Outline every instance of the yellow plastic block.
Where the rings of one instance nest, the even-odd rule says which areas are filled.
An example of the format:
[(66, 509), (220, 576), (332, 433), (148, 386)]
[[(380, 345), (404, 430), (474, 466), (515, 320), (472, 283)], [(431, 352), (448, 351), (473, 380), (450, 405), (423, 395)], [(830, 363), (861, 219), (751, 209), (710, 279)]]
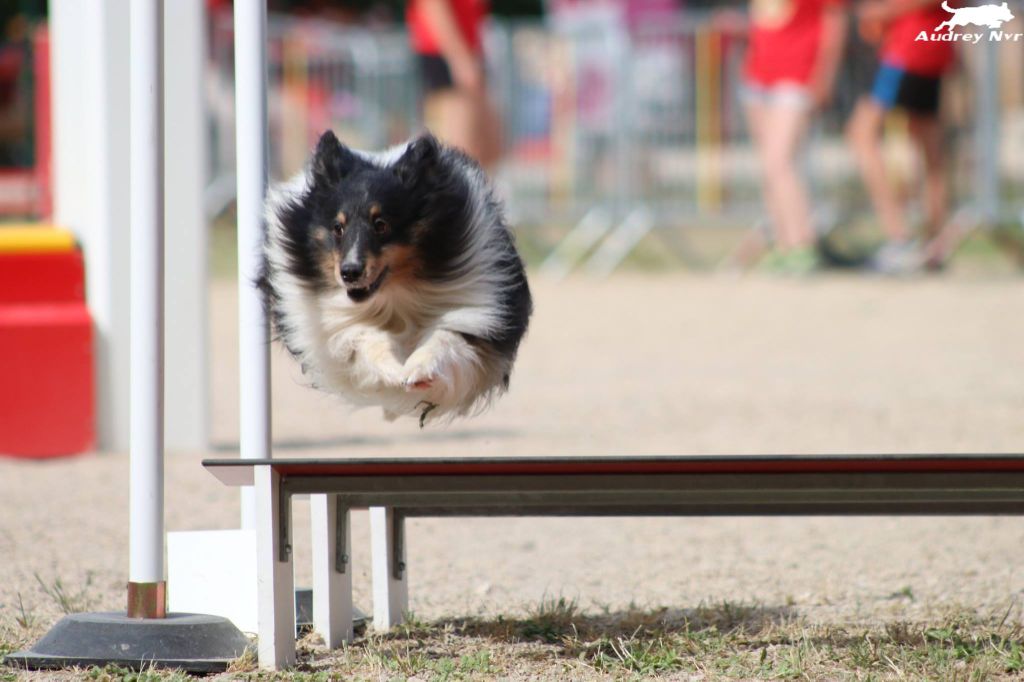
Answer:
[(33, 225), (11, 224), (9, 225), (0, 225), (0, 253), (17, 253), (64, 252), (73, 250), (77, 247), (75, 237), (70, 231), (45, 225)]

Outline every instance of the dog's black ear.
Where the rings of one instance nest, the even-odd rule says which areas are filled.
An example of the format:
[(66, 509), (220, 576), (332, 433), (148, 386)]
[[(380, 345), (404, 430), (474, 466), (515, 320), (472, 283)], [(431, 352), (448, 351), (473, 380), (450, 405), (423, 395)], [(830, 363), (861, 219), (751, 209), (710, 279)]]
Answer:
[(439, 165), (441, 150), (439, 141), (431, 133), (426, 133), (410, 143), (404, 153), (392, 167), (395, 174), (405, 186), (412, 188), (434, 179)]
[(332, 131), (328, 130), (321, 135), (316, 148), (311, 165), (313, 181), (315, 186), (324, 187), (334, 186), (350, 173), (355, 163), (355, 156), (350, 149), (341, 143)]

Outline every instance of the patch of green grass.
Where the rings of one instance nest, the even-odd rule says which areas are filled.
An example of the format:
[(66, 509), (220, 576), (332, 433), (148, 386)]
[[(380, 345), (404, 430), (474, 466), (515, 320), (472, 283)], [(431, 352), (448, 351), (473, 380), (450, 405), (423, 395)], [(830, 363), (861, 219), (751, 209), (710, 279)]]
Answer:
[(421, 649), (423, 645), (418, 641), (411, 641), (393, 646), (370, 646), (365, 649), (366, 660), (370, 667), (377, 672), (393, 675), (397, 673), (406, 676), (416, 675), (426, 669), (430, 659)]
[(629, 638), (601, 639), (592, 646), (592, 650), (585, 653), (589, 663), (597, 670), (605, 672), (614, 672), (621, 670), (646, 675), (659, 673), (685, 667), (683, 648), (669, 638), (662, 637), (648, 638), (634, 636)]
[[(30, 643), (39, 633), (39, 622), (33, 615), (32, 620), (31, 628), (26, 628), (20, 625), (20, 615), (15, 615), (15, 622), (19, 624), (16, 628), (0, 619), (0, 658), (19, 650), (26, 648)], [(1, 666), (0, 670), (4, 670)]]
[(15, 651), (19, 650), (19, 646), (15, 641), (7, 639), (0, 635), (0, 657), (6, 656), (6, 655)]
[(258, 669), (258, 660), (255, 646), (248, 646), (240, 657), (231, 662), (228, 667), (228, 673), (237, 673), (252, 672)]
[(24, 630), (33, 630), (39, 623), (39, 619), (36, 614), (25, 607), (20, 591), (17, 595), (18, 603), (18, 611), (15, 615), (15, 622)]
[(458, 667), (459, 671), (467, 673), (490, 673), (495, 672), (491, 659), (491, 655), (489, 651), (485, 650), (481, 650), (473, 653), (463, 655), (459, 658)]
[(356, 671), (366, 662), (377, 672), (444, 680), (466, 677), (500, 677), (515, 665), (538, 665), (552, 677), (578, 679), (593, 677), (648, 677), (682, 672), (709, 679), (950, 680), (1017, 679), (1024, 670), (1024, 631), (1017, 625), (985, 620), (960, 612), (948, 618), (921, 623), (898, 622), (873, 626), (824, 626), (805, 623), (785, 607), (775, 608), (732, 602), (710, 603), (685, 612), (663, 609), (585, 614), (572, 599), (544, 599), (519, 619), (451, 620), (416, 624), (413, 638), (379, 637), (354, 644), (349, 662)]
[(110, 665), (100, 668), (88, 668), (84, 678), (96, 682), (189, 682), (192, 678), (186, 673), (175, 670), (146, 669), (139, 671), (135, 671), (115, 665)]
[[(428, 621), (411, 614), (404, 625), (387, 633), (370, 633), (336, 651), (328, 651), (312, 637), (301, 640), (297, 670), (272, 674), (257, 672), (252, 653), (238, 660), (223, 679), (256, 681), (329, 682), (336, 680), (388, 680), (475, 681), (507, 678), (595, 680), (600, 679), (637, 679), (662, 676), (716, 680), (918, 680), (1024, 680), (1024, 630), (1014, 606), (990, 618), (962, 609), (951, 609), (948, 615), (919, 622), (825, 625), (806, 622), (786, 606), (775, 607), (731, 601), (711, 602), (683, 610), (665, 608), (585, 611), (573, 599), (547, 598), (525, 610), (521, 617), (471, 618)], [(149, 670), (138, 673), (115, 667), (89, 669), (73, 677), (98, 682), (184, 682), (190, 678), (178, 671)], [(0, 652), (12, 650), (19, 631), (10, 620), (6, 630), (0, 625)], [(16, 674), (0, 680), (14, 682)]]
[(453, 648), (421, 641), (408, 642), (405, 646), (390, 646), (379, 641), (366, 646), (359, 660), (367, 665), (376, 676), (383, 679), (406, 679), (414, 677), (445, 682), (452, 680), (479, 679), (490, 679), (493, 674), (500, 673), (492, 664), (491, 652), (485, 649), (457, 655), (457, 646)]
[(87, 611), (94, 600), (88, 593), (92, 585), (94, 575), (90, 572), (86, 576), (84, 584), (76, 590), (71, 590), (65, 586), (60, 578), (55, 578), (52, 582), (46, 583), (38, 573), (34, 574), (36, 580), (44, 594), (51, 598), (64, 614), (69, 614)]
[(889, 595), (888, 599), (907, 599), (910, 601), (914, 601), (915, 597), (911, 586), (908, 585), (903, 587)]
[(524, 639), (539, 639), (548, 643), (555, 643), (571, 631), (573, 621), (579, 610), (577, 602), (563, 597), (556, 598), (544, 598), (536, 608), (531, 609), (527, 617), (520, 625), (520, 633)]
[[(334, 682), (346, 679), (348, 678), (339, 672), (323, 671), (313, 672), (294, 671), (285, 673), (277, 673), (270, 675), (269, 680), (280, 680), (290, 682)], [(262, 674), (254, 677), (246, 676), (246, 679), (260, 680), (261, 682), (267, 678), (267, 674)]]

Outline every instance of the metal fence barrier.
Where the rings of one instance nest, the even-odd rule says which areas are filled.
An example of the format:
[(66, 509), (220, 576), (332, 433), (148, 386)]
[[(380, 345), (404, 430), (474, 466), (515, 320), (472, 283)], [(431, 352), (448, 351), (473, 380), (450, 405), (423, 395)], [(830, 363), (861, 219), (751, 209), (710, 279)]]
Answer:
[[(761, 214), (757, 160), (748, 138), (739, 95), (746, 38), (743, 28), (710, 15), (689, 15), (679, 22), (636, 28), (618, 26), (565, 28), (538, 22), (492, 22), (485, 38), (491, 92), (503, 119), (505, 154), (495, 176), (517, 225), (559, 231), (546, 268), (558, 273), (589, 253), (592, 272), (609, 273), (652, 228), (754, 224)], [(320, 132), (331, 127), (353, 146), (376, 149), (401, 141), (420, 127), (418, 72), (403, 30), (340, 27), (307, 19), (272, 17), (269, 28), (271, 176), (284, 178), (300, 168)], [(958, 206), (977, 208), (990, 220), (1020, 209), (1024, 166), (997, 137), (1000, 123), (1014, 131), (1024, 125), (1023, 83), (1000, 71), (997, 48), (964, 54), (945, 87), (954, 194)], [(868, 89), (873, 68), (868, 47), (854, 45), (843, 64), (833, 102), (818, 118), (802, 160), (821, 216), (835, 215), (865, 205), (854, 162), (842, 136), (842, 126), (857, 97)], [(232, 162), (231, 22), (219, 21), (212, 32), (211, 104), (215, 145), (213, 206), (226, 202)], [(887, 135), (895, 182), (913, 177), (913, 156), (905, 135)], [(891, 130), (900, 134), (902, 124), (895, 118)]]

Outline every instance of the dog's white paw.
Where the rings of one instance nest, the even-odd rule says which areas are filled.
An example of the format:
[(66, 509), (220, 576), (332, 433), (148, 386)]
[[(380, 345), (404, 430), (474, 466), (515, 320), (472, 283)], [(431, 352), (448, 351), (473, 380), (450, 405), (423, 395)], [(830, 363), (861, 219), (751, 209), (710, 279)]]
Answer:
[(428, 391), (436, 385), (444, 382), (444, 368), (430, 352), (417, 351), (408, 358), (404, 366), (404, 377), (402, 382), (406, 390), (410, 392)]
[(425, 391), (431, 389), (438, 380), (438, 373), (421, 368), (419, 368), (406, 375), (402, 382), (406, 390), (410, 392)]
[(402, 386), (404, 381), (404, 369), (395, 356), (390, 339), (387, 335), (381, 333), (365, 332), (340, 335), (331, 340), (329, 348), (333, 357), (337, 360), (349, 383), (360, 390), (369, 391)]

